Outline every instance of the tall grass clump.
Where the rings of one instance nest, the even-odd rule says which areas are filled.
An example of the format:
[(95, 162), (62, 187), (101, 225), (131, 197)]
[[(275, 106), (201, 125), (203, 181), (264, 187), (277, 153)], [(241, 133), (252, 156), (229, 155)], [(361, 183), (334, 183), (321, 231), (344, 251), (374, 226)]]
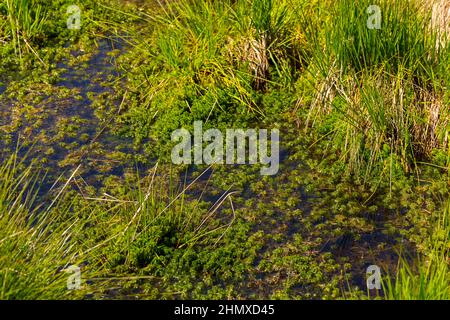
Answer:
[[(392, 181), (394, 174), (415, 171), (418, 163), (431, 162), (447, 171), (450, 163), (448, 156), (449, 149), (448, 134), (450, 120), (448, 102), (448, 57), (450, 53), (450, 46), (439, 42), (441, 30), (432, 27), (431, 12), (427, 12), (419, 2), (411, 0), (380, 1), (376, 3), (367, 0), (356, 1), (341, 0), (335, 3), (324, 23), (324, 41), (311, 39), (315, 46), (312, 62), (308, 68), (309, 78), (314, 91), (312, 99), (302, 96), (303, 100), (311, 101), (306, 121), (307, 127), (315, 126), (330, 142), (332, 148), (340, 151), (340, 160), (346, 163), (347, 172), (366, 179), (380, 175)], [(373, 5), (377, 5), (380, 10), (381, 20), (379, 28), (369, 25), (374, 14)]]
[[(336, 1), (333, 23), (333, 29), (327, 40), (328, 54), (332, 55), (337, 59), (339, 67), (345, 70), (351, 69), (356, 72), (375, 71), (382, 66), (387, 72), (396, 74), (399, 69), (404, 68), (409, 69), (422, 85), (435, 76), (439, 62), (447, 53), (436, 45), (438, 40), (439, 30), (431, 28), (431, 13), (421, 9), (424, 4), (413, 0), (382, 0), (375, 3), (369, 0), (352, 1), (348, 0)], [(373, 5), (380, 9), (380, 26), (373, 26), (376, 12)]]
[[(233, 9), (232, 19), (236, 27), (236, 34), (230, 42), (230, 55), (235, 61), (248, 64), (248, 69), (254, 76), (253, 86), (259, 90), (267, 89), (268, 81), (273, 80), (284, 86), (291, 86), (292, 73), (303, 61), (303, 49), (298, 39), (302, 34), (297, 28), (300, 18), (295, 14), (303, 9), (304, 3), (300, 1), (295, 3), (285, 1), (263, 0), (250, 3), (246, 1), (239, 1)], [(271, 67), (276, 73), (270, 72)]]
[(5, 21), (3, 28), (6, 30), (5, 35), (11, 42), (14, 48), (15, 53), (21, 59), (24, 54), (29, 53), (37, 54), (33, 46), (33, 41), (37, 40), (43, 33), (46, 20), (46, 13), (42, 4), (35, 0), (4, 0), (0, 5), (0, 14)]
[(130, 133), (139, 139), (150, 136), (156, 141), (163, 141), (169, 138), (172, 131), (183, 126), (191, 126), (193, 119), (202, 120), (212, 126), (218, 127), (234, 125), (247, 126), (250, 121), (256, 121), (264, 118), (266, 111), (261, 104), (261, 97), (271, 88), (288, 88), (292, 86), (293, 72), (292, 61), (300, 61), (299, 44), (295, 41), (296, 33), (291, 26), (295, 24), (295, 6), (292, 2), (280, 0), (246, 1), (186, 1), (167, 2), (160, 9), (144, 15), (143, 28), (130, 37), (134, 47), (133, 55), (123, 57), (130, 75), (128, 85), (131, 93), (128, 112), (122, 118), (127, 126), (134, 129)]
[(400, 260), (396, 276), (393, 278), (387, 278), (383, 283), (386, 298), (393, 300), (450, 300), (450, 263), (449, 259), (450, 241), (450, 201), (448, 201), (446, 207), (438, 217), (436, 223), (436, 227), (432, 230), (431, 241), (431, 245), (429, 252), (425, 252), (422, 258), (418, 261), (417, 265), (411, 265), (405, 260)]
[(69, 275), (64, 270), (73, 265), (82, 265), (83, 261), (81, 257), (82, 246), (73, 241), (74, 236), (80, 231), (82, 226), (75, 215), (69, 213), (68, 206), (61, 204), (56, 198), (53, 207), (37, 205), (37, 186), (40, 182), (30, 166), (26, 166), (13, 155), (0, 166), (0, 299), (52, 299), (77, 297), (74, 292), (67, 290), (67, 282)]

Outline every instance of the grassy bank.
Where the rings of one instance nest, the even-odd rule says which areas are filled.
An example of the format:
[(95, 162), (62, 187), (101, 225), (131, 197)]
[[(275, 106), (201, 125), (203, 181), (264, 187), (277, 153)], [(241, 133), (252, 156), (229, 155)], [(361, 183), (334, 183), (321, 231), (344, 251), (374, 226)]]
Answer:
[(436, 215), (433, 232), (430, 236), (430, 245), (423, 257), (418, 260), (417, 263), (412, 265), (404, 260), (400, 260), (396, 276), (386, 280), (384, 288), (386, 292), (386, 298), (393, 300), (450, 300), (449, 279), (449, 237), (450, 233), (449, 228), (449, 216), (450, 207), (448, 201), (441, 211)]

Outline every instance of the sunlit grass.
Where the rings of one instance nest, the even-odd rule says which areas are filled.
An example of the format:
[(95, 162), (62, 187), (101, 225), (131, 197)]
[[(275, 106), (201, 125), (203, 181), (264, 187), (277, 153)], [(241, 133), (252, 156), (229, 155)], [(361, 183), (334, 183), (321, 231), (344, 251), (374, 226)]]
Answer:
[(68, 297), (71, 292), (67, 290), (67, 281), (68, 275), (62, 271), (71, 265), (81, 263), (79, 255), (81, 248), (72, 241), (74, 234), (81, 231), (81, 226), (77, 217), (70, 213), (68, 207), (62, 204), (52, 208), (38, 205), (36, 200), (37, 188), (40, 182), (33, 169), (17, 159), (15, 155), (0, 166), (0, 299), (48, 299)]
[[(311, 1), (264, 0), (212, 1), (196, 0), (162, 1), (149, 9), (129, 10), (107, 1), (96, 7), (86, 1), (87, 14), (82, 18), (96, 27), (83, 32), (52, 35), (58, 40), (50, 45), (42, 34), (54, 32), (46, 24), (48, 17), (58, 17), (59, 28), (65, 28), (64, 8), (54, 9), (37, 0), (2, 0), (0, 4), (0, 44), (21, 60), (26, 55), (39, 60), (38, 47), (50, 52), (51, 46), (74, 41), (77, 36), (91, 37), (115, 34), (124, 40), (127, 52), (116, 58), (123, 81), (125, 108), (117, 121), (117, 126), (138, 144), (151, 139), (150, 151), (167, 151), (172, 130), (187, 127), (195, 120), (204, 120), (209, 126), (224, 127), (285, 122), (285, 117), (273, 117), (274, 113), (296, 113), (291, 102), (297, 99), (296, 108), (303, 108), (297, 125), (310, 131), (317, 141), (327, 143), (323, 151), (335, 155), (337, 165), (355, 180), (364, 180), (375, 192), (379, 184), (391, 185), (397, 177), (415, 174), (420, 181), (420, 166), (425, 164), (439, 169), (443, 175), (448, 174), (450, 163), (449, 44), (438, 43), (441, 35), (430, 27), (430, 15), (424, 12), (417, 1), (381, 1), (381, 29), (367, 28), (369, 0)], [(42, 181), (33, 169), (13, 156), (0, 166), (0, 299), (72, 298), (95, 294), (102, 295), (117, 278), (165, 277), (162, 266), (182, 249), (195, 247), (215, 248), (234, 221), (233, 215), (214, 220), (218, 206), (232, 202), (228, 192), (209, 208), (198, 199), (192, 199), (186, 192), (192, 185), (183, 184), (169, 167), (155, 168), (143, 179), (138, 175), (122, 186), (123, 180), (106, 181), (107, 191), (99, 195), (90, 188), (78, 192), (71, 189), (73, 181), (78, 178), (76, 171), (59, 192), (49, 194), (50, 202), (40, 203), (37, 193)], [(386, 299), (448, 299), (448, 208), (437, 222), (433, 232), (440, 237), (415, 266), (400, 260), (397, 276), (385, 282)], [(61, 271), (73, 264), (82, 266), (83, 288), (79, 292), (66, 289), (67, 274)], [(109, 21), (109, 13), (131, 19), (125, 23), (117, 18)], [(274, 111), (266, 101), (284, 106)]]
[(36, 51), (33, 47), (33, 42), (44, 30), (44, 26), (46, 19), (46, 14), (42, 5), (38, 2), (34, 0), (5, 0), (1, 5), (0, 9), (0, 14), (4, 14), (7, 21), (3, 27), (6, 31), (6, 36), (11, 39), (16, 54), (21, 60), (25, 53), (29, 53), (31, 52), (37, 55)]

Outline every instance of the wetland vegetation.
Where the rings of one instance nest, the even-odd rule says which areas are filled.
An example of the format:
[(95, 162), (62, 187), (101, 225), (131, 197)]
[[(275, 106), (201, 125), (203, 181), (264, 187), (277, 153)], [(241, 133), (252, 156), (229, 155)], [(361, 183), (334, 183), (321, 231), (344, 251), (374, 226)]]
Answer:
[[(0, 299), (449, 299), (450, 295), (450, 175), (450, 28), (450, 3), (446, 0), (336, 0), (175, 0), (171, 1), (89, 0), (0, 0)], [(261, 165), (176, 165), (171, 162), (172, 132), (183, 127), (192, 132), (195, 121), (202, 121), (204, 130), (243, 128), (279, 129), (280, 135), (280, 165), (277, 175), (260, 175)], [(381, 268), (381, 289), (368, 290), (366, 269), (373, 264)], [(82, 285), (75, 290), (67, 290), (70, 266), (79, 267)], [(379, 8), (381, 25), (369, 28), (372, 4)]]

